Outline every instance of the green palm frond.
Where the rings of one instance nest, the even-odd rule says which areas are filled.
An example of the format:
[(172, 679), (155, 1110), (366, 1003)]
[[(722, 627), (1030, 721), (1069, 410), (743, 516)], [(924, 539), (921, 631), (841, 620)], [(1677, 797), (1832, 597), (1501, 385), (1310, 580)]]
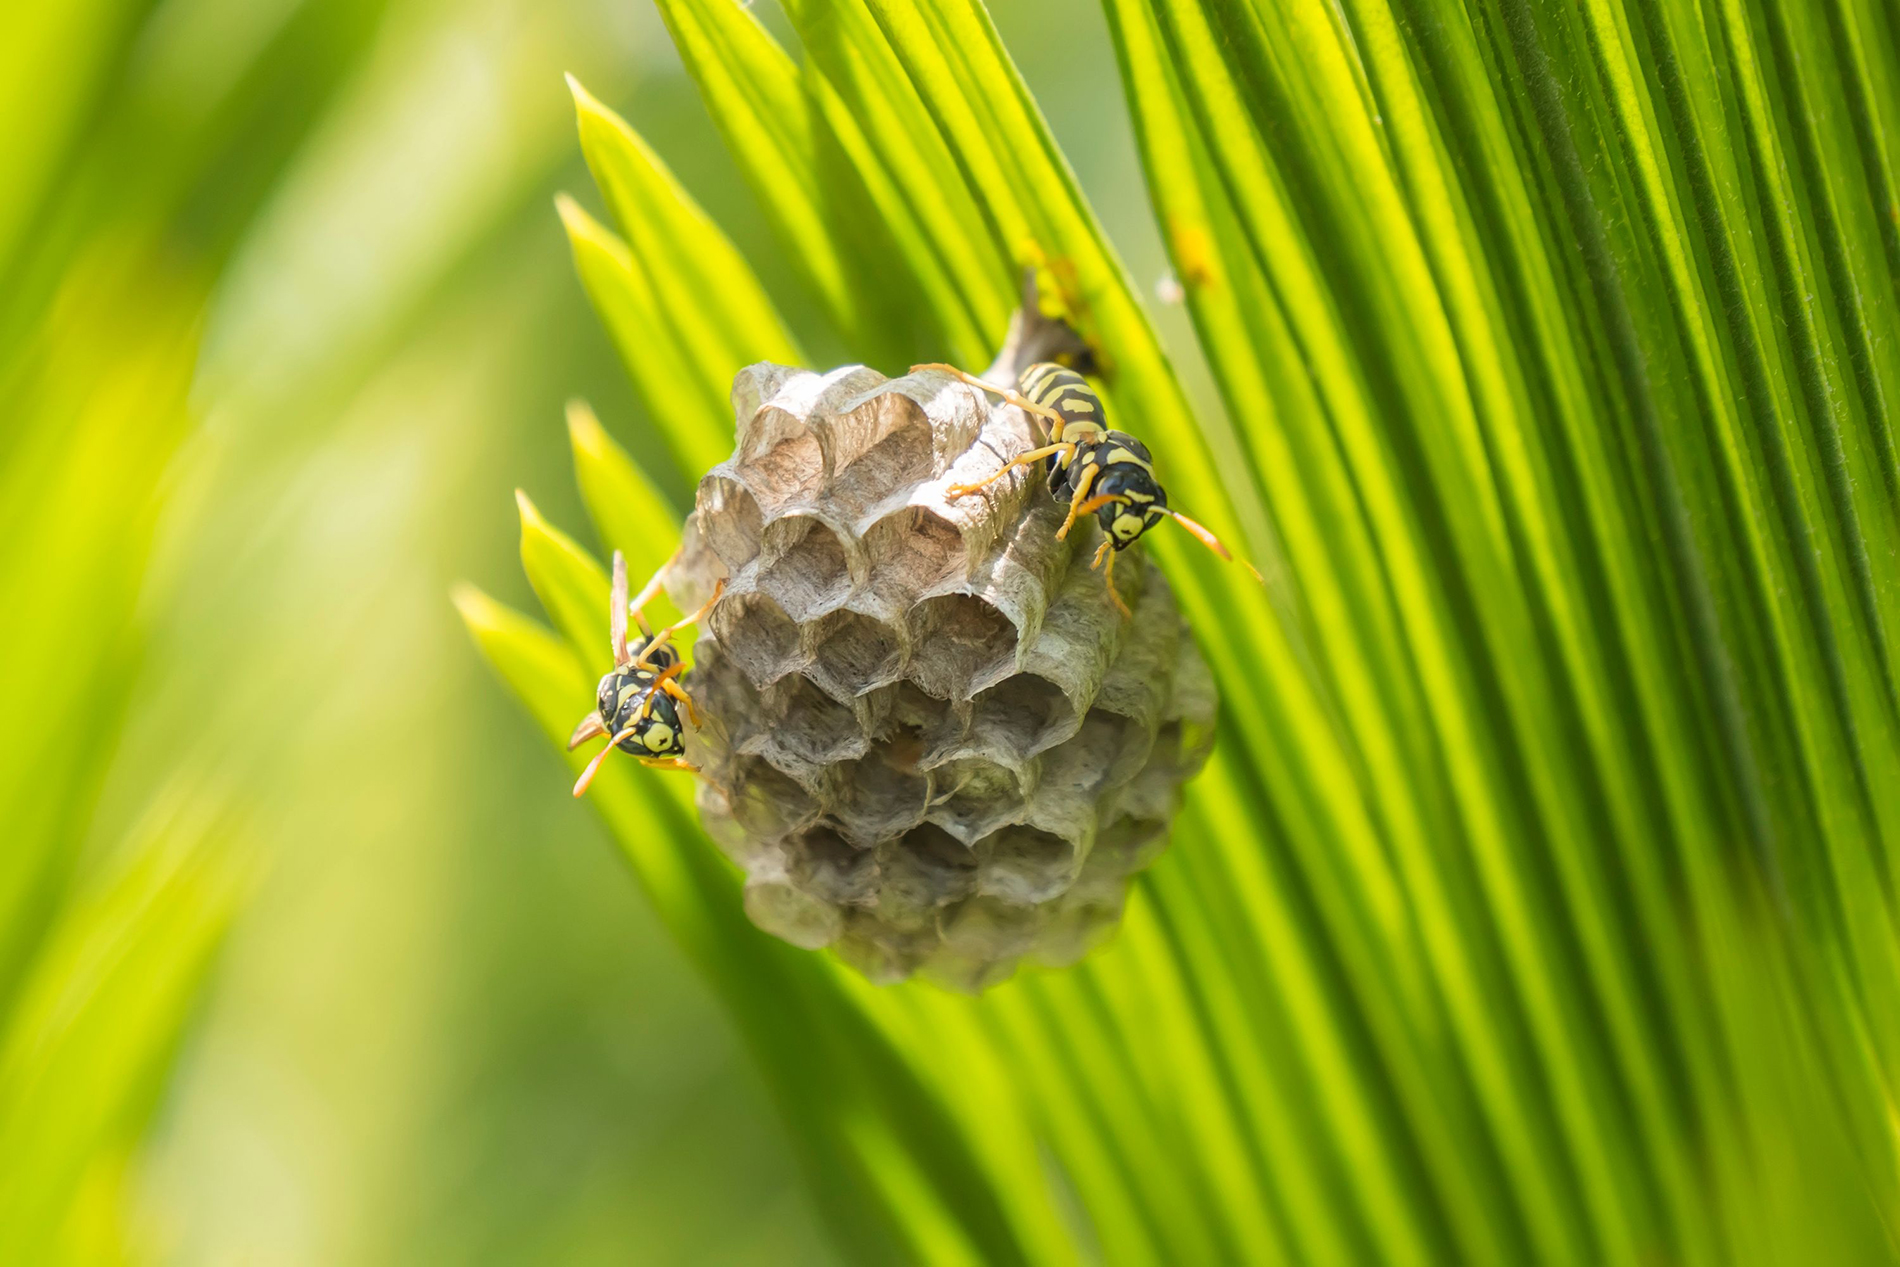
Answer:
[[(0, 842), (0, 1261), (49, 1264), (107, 1262), (125, 1255), (126, 1177), (225, 934), (247, 890), (247, 842), (205, 771), (169, 766), (159, 786), (116, 787), (114, 812), (101, 810), (110, 764), (150, 684), (142, 677), (148, 570), (176, 460), (190, 432), (189, 392), (198, 361), (205, 300), (238, 228), (254, 213), (317, 105), (362, 50), (381, 5), (371, 2), (304, 12), (227, 66), (197, 65), (220, 89), (181, 97), (158, 86), (172, 72), (164, 40), (148, 41), (153, 5), (116, 3), (14, 8), (0, 14), (0, 451)], [(300, 75), (289, 98), (277, 95), (290, 66)]]
[(136, 611), (167, 465), (185, 435), (185, 393), (196, 350), (193, 284), (110, 244), (76, 259), (46, 313), (6, 370), (11, 432), (0, 465), (0, 591), (8, 595), (0, 622), (0, 697), (6, 698), (8, 725), (0, 746), (0, 1166), (0, 1260), (81, 1263), (118, 1250), (119, 1184), (237, 899), (234, 835), (208, 811), (160, 808), (104, 851), (88, 842), (108, 760), (137, 697), (140, 633)]
[[(756, 933), (679, 788), (627, 768), (602, 775), (600, 807), (659, 911), (719, 987), (794, 1126), (841, 1241), (874, 1262), (897, 1246), (917, 1261), (1699, 1263), (1893, 1260), (1900, 983), (1893, 864), (1900, 833), (1900, 458), (1900, 305), (1900, 22), (1873, 0), (1551, 4), (1536, 0), (1104, 0), (1152, 201), (1224, 409), (1196, 411), (989, 16), (975, 0), (795, 0), (800, 64), (728, 0), (661, 0), (708, 108), (844, 341), (870, 360), (916, 351), (864, 326), (884, 294), (925, 307), (932, 355), (985, 363), (1026, 266), (1097, 353), (1113, 411), (1154, 446), (1172, 497), (1257, 560), (1268, 586), (1174, 541), (1156, 543), (1222, 686), (1222, 737), (1161, 862), (1145, 877), (1117, 942), (1075, 970), (1030, 976), (968, 1001), (912, 985), (878, 990)], [(796, 355), (751, 272), (632, 131), (580, 92), (582, 143), (617, 229), (563, 207), (582, 272), (665, 442), (626, 457), (585, 416), (573, 426), (577, 465), (604, 545), (653, 557), (659, 530), (610, 509), (695, 477), (730, 444), (724, 385), (743, 361)], [(565, 640), (471, 592), (461, 605), (485, 652), (557, 742), (586, 698), (603, 643), (604, 570), (523, 503), (523, 563)]]

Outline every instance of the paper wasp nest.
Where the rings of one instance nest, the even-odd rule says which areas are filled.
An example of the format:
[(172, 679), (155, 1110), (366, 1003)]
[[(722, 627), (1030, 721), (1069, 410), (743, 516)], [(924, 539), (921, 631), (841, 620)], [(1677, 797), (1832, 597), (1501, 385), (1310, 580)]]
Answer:
[[(703, 771), (698, 804), (711, 835), (746, 872), (746, 909), (757, 926), (803, 948), (830, 946), (876, 982), (921, 972), (951, 987), (975, 991), (1009, 976), (1020, 958), (1060, 965), (1078, 960), (1117, 925), (1130, 876), (1162, 849), (1183, 781), (1201, 765), (1211, 741), (1215, 699), (1211, 679), (1160, 572), (1133, 546), (1114, 575), (1133, 617), (1123, 620), (1088, 562), (1100, 537), (1091, 519), (1057, 542), (1062, 516), (1039, 465), (952, 501), (945, 487), (977, 480), (1035, 444), (1028, 416), (937, 370), (891, 379), (860, 366), (819, 374), (762, 363), (736, 377), (737, 450), (701, 480), (684, 555), (667, 580), (671, 593), (689, 610), (725, 575), (728, 587), (699, 632), (690, 683), (706, 723), (689, 741), (689, 756)], [(1018, 364), (1035, 359), (1018, 325), (1011, 346), (988, 373), (991, 381), (1014, 383)]]

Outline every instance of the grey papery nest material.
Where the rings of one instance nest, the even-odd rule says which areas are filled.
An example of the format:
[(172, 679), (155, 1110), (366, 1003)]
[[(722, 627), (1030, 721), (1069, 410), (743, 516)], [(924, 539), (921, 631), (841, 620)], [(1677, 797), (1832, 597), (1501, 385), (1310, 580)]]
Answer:
[[(1133, 617), (1123, 620), (1089, 562), (1100, 535), (1091, 517), (1057, 542), (1062, 516), (1039, 465), (953, 501), (945, 488), (978, 480), (1037, 443), (1030, 417), (937, 370), (891, 379), (859, 365), (822, 374), (762, 363), (741, 371), (732, 390), (738, 437), (734, 455), (701, 479), (682, 557), (667, 576), (668, 591), (690, 611), (728, 579), (697, 640), (691, 685), (706, 725), (689, 739), (689, 756), (704, 772), (697, 803), (711, 835), (746, 874), (745, 907), (757, 926), (803, 948), (831, 947), (874, 981), (896, 981), (919, 971), (951, 987), (975, 991), (1009, 976), (1020, 959), (1060, 965), (1077, 961), (1119, 922), (1130, 877), (1162, 849), (1182, 785), (1207, 756), (1216, 702), (1212, 681), (1161, 574), (1135, 545), (1114, 576)], [(1019, 313), (1006, 348), (985, 377), (1004, 384), (1068, 337), (1064, 327)]]

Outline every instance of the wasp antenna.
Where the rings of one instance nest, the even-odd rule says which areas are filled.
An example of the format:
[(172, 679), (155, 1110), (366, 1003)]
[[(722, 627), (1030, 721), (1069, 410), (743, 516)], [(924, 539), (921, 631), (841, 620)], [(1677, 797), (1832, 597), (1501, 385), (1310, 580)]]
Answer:
[(1232, 555), (1216, 536), (1203, 526), (1177, 511), (1171, 509), (1167, 512), (1182, 526), (1190, 532), (1208, 548), (1224, 560), (1232, 560)]
[(573, 796), (577, 798), (585, 793), (606, 757), (617, 748), (618, 744), (635, 733), (634, 728), (628, 728), (611, 737), (606, 747), (594, 757), (584, 769), (573, 787)]
[(623, 665), (630, 659), (627, 641), (628, 619), (628, 584), (625, 560), (621, 552), (616, 550), (613, 556), (612, 586), (610, 602), (610, 624), (612, 648), (615, 666)]

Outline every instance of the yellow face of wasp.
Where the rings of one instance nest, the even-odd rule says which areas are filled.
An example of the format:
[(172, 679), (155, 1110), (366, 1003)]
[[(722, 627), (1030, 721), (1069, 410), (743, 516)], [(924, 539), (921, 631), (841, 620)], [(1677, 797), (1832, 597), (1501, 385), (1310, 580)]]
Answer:
[(659, 755), (674, 753), (678, 745), (678, 737), (674, 728), (655, 718), (646, 726), (640, 737), (644, 745), (652, 752)]
[(1109, 532), (1118, 545), (1126, 545), (1140, 535), (1147, 525), (1147, 515), (1132, 507), (1123, 507), (1111, 522)]

